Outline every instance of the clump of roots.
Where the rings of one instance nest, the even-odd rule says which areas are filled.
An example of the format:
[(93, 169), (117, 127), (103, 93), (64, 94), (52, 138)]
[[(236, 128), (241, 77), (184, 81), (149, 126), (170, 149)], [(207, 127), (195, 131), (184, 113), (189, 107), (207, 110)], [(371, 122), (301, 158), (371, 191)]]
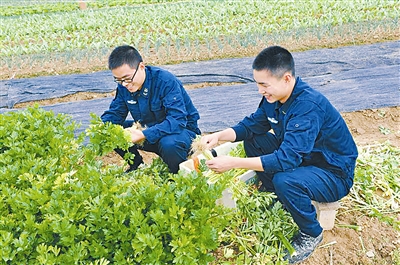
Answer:
[(146, 129), (146, 126), (142, 126), (139, 122), (134, 122), (132, 126), (130, 128), (142, 131)]
[(193, 141), (191, 145), (191, 147), (192, 157), (196, 157), (201, 154), (208, 160), (213, 158), (212, 157), (210, 150), (207, 149), (206, 145), (202, 144), (201, 141), (201, 136), (197, 136)]
[[(147, 128), (146, 126), (142, 126), (139, 122), (134, 122), (132, 126), (124, 129), (128, 131), (134, 130), (138, 130), (142, 131), (146, 129)], [(142, 140), (135, 143), (136, 144), (142, 146), (143, 146), (145, 139)]]

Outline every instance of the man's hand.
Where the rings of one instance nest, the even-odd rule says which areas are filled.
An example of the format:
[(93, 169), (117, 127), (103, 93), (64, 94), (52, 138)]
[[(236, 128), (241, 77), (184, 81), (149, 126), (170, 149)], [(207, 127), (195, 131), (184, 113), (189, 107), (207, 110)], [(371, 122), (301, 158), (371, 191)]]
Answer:
[(129, 132), (130, 132), (131, 136), (131, 139), (133, 143), (140, 143), (144, 141), (145, 139), (145, 137), (142, 131), (137, 129), (129, 128), (124, 129)]
[(207, 151), (208, 150), (212, 148), (217, 145), (218, 141), (219, 141), (218, 134), (216, 133), (213, 134), (205, 135), (201, 137), (201, 144), (206, 147)]
[(208, 167), (210, 169), (218, 173), (222, 173), (235, 167), (235, 162), (233, 162), (237, 159), (235, 157), (225, 156), (219, 156), (217, 157), (206, 161), (205, 163)]
[(232, 128), (229, 128), (222, 131), (213, 133), (208, 135), (205, 135), (201, 137), (201, 144), (207, 148), (205, 149), (210, 149), (214, 147), (218, 144), (219, 141), (235, 141), (236, 137), (236, 133), (235, 132)]
[(244, 158), (227, 156), (219, 156), (205, 162), (206, 165), (212, 170), (218, 173), (222, 173), (228, 170), (235, 168), (240, 168), (258, 171), (264, 171), (260, 157), (248, 157)]

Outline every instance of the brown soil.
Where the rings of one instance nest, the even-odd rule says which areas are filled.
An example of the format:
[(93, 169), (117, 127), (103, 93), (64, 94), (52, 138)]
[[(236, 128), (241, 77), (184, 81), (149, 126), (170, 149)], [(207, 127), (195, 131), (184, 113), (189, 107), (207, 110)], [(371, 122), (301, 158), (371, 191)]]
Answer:
[(347, 112), (342, 114), (358, 146), (370, 145), (378, 142), (380, 143), (388, 141), (395, 146), (400, 146), (400, 106), (391, 107), (378, 109), (370, 109), (352, 112)]
[[(352, 207), (350, 200), (345, 198), (341, 200), (341, 207), (338, 212), (336, 217), (335, 226), (332, 230), (324, 232), (324, 239), (322, 244), (308, 260), (301, 264), (308, 265), (326, 264), (333, 265), (399, 265), (399, 258), (394, 259), (392, 250), (399, 249), (400, 243), (400, 232), (389, 225), (381, 222), (375, 218), (368, 217), (357, 211), (351, 211)], [(364, 110), (342, 114), (348, 125), (359, 148), (364, 146), (389, 141), (392, 145), (400, 147), (400, 106), (394, 107), (368, 110)], [(338, 227), (337, 224), (345, 224), (358, 225), (362, 227), (362, 231), (357, 231), (351, 228)], [(400, 213), (396, 218), (400, 221)], [(327, 243), (330, 246), (324, 247)]]
[[(335, 222), (335, 226), (332, 230), (324, 231), (324, 238), (322, 243), (308, 260), (302, 263), (304, 265), (317, 265), (321, 264), (344, 265), (396, 265), (395, 261), (392, 256), (394, 250), (399, 248), (400, 244), (400, 233), (388, 224), (381, 222), (375, 218), (368, 217), (363, 215), (358, 212), (345, 213), (346, 209), (351, 208), (349, 201), (344, 198), (341, 203), (343, 207), (339, 209)], [(340, 227), (336, 224), (355, 224), (361, 227), (361, 231), (357, 231), (351, 228)]]

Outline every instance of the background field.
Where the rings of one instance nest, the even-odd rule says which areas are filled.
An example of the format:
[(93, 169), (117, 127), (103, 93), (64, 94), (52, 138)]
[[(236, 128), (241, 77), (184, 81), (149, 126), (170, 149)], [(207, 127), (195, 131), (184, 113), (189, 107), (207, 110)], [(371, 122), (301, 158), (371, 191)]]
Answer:
[(231, 57), (253, 56), (266, 45), (281, 44), (294, 51), (328, 47), (332, 48), (344, 45), (354, 45), (399, 39), (398, 21), (400, 5), (398, 1), (337, 1), (333, 0), (327, 1), (179, 1), (84, 1), (86, 8), (81, 10), (78, 1), (57, 1), (1, 1), (0, 77), (4, 79), (32, 76), (96, 71), (106, 68), (106, 59), (111, 49), (118, 45), (127, 43), (136, 46), (144, 55), (146, 62), (153, 64), (168, 64), (186, 61), (192, 61)]

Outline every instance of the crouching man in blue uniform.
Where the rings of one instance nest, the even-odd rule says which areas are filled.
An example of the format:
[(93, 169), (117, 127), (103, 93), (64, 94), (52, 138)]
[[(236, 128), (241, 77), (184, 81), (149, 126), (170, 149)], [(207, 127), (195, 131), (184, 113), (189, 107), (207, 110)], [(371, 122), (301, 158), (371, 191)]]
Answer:
[[(137, 149), (144, 150), (158, 154), (169, 167), (170, 172), (177, 173), (179, 169), (179, 164), (187, 159), (192, 140), (201, 133), (198, 127), (197, 122), (200, 117), (198, 112), (181, 83), (173, 74), (165, 70), (151, 66), (145, 66), (138, 51), (132, 46), (124, 45), (115, 48), (110, 55), (108, 63), (114, 77), (114, 81), (118, 84), (115, 97), (112, 101), (109, 108), (101, 117), (102, 121), (121, 125), (125, 128), (132, 126), (134, 122), (139, 122), (145, 130), (130, 129), (133, 145), (128, 151), (135, 155), (128, 171), (136, 170), (143, 160)], [(126, 152), (116, 148), (117, 153), (123, 157)], [(128, 113), (132, 116), (133, 120), (126, 120)]]
[(280, 46), (273, 46), (265, 49), (256, 56), (252, 66), (254, 79), (257, 84), (258, 91), (263, 97), (256, 111), (231, 128), (202, 137), (202, 143), (210, 148), (216, 145), (218, 141), (244, 141), (244, 147), (248, 158), (238, 158), (225, 156), (217, 157), (206, 162), (209, 168), (220, 173), (233, 168), (241, 168), (255, 170), (264, 190), (276, 193), (277, 197), (291, 215), (299, 228), (299, 232), (292, 240), (292, 244), (296, 251), (295, 255), (291, 256), (287, 254), (285, 258), (291, 265), (302, 261), (309, 257), (316, 247), (323, 241), (323, 230), (317, 219), (316, 210), (311, 203), (312, 200), (319, 202), (335, 202), (348, 194), (353, 184), (355, 166), (358, 153), (354, 140), (345, 122), (339, 113), (323, 95), (295, 76), (294, 60), (290, 52)]

